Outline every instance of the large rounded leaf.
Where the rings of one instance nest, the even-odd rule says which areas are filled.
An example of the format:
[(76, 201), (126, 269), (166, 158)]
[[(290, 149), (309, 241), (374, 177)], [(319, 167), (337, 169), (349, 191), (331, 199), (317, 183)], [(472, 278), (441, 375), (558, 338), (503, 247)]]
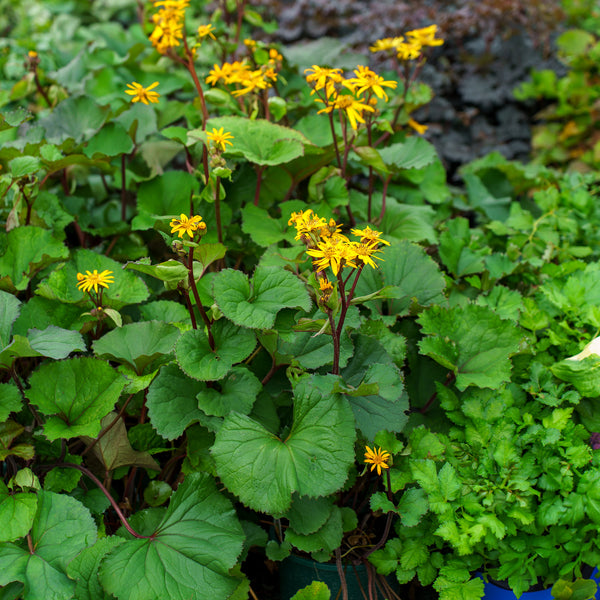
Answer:
[(126, 380), (106, 362), (91, 358), (77, 358), (58, 362), (43, 364), (30, 378), (31, 387), (28, 391), (28, 397), (44, 415), (53, 415), (48, 418), (44, 426), (44, 432), (47, 438), (51, 440), (63, 437), (67, 438), (83, 435), (95, 437), (101, 429), (101, 419), (113, 409), (125, 384)]
[(244, 415), (233, 413), (226, 417), (216, 437), (212, 452), (216, 463), (218, 473), (224, 484), (246, 504), (255, 510), (277, 515), (285, 513), (290, 507), (293, 493), (310, 496), (319, 496), (331, 494), (341, 488), (347, 477), (348, 469), (354, 460), (355, 427), (352, 412), (346, 400), (331, 391), (335, 378), (314, 376), (302, 379), (295, 388), (294, 411), (294, 423), (288, 436), (284, 440), (269, 431), (260, 423)]
[(185, 600), (224, 600), (232, 594), (238, 582), (227, 573), (234, 566), (241, 551), (244, 535), (231, 503), (218, 493), (214, 481), (206, 474), (193, 473), (187, 476), (172, 498), (169, 507), (150, 539), (134, 539), (129, 536), (126, 542), (112, 550), (103, 562), (100, 571), (100, 580), (105, 590), (121, 600), (149, 600), (154, 599)]
[(111, 331), (93, 343), (93, 349), (98, 358), (110, 359), (122, 363), (131, 365), (137, 374), (141, 374), (152, 361), (171, 352), (180, 335), (179, 329), (173, 325), (157, 321), (147, 321), (138, 323), (131, 323)]

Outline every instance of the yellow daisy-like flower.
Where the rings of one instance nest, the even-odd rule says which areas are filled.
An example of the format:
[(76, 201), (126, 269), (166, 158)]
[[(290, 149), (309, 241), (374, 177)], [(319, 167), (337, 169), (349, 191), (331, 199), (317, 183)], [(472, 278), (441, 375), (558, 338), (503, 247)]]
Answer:
[(215, 37), (213, 32), (214, 28), (212, 24), (208, 24), (206, 25), (201, 25), (199, 26), (197, 31), (198, 35), (199, 38), (203, 38), (208, 36), (214, 40), (216, 40), (216, 37)]
[(354, 257), (354, 253), (351, 249), (349, 242), (345, 237), (341, 236), (331, 237), (321, 241), (317, 242), (317, 248), (309, 249), (305, 252), (314, 259), (314, 266), (319, 270), (324, 270), (330, 266), (336, 277), (343, 266), (349, 266), (357, 269), (357, 264), (352, 262)]
[(364, 92), (371, 90), (379, 98), (388, 101), (388, 97), (382, 87), (387, 87), (393, 89), (397, 87), (397, 81), (385, 81), (383, 77), (377, 74), (369, 68), (364, 66), (359, 65), (356, 70), (354, 70), (356, 77), (347, 80), (347, 83), (353, 84), (357, 88), (355, 92), (357, 97), (361, 96)]
[(321, 230), (327, 226), (325, 218), (320, 217), (310, 209), (297, 213), (293, 213), (287, 225), (294, 225), (297, 231), (296, 240), (300, 240), (303, 235), (308, 235), (314, 232), (319, 235)]
[(156, 81), (147, 87), (143, 87), (140, 83), (135, 82), (126, 85), (131, 89), (125, 90), (125, 93), (133, 96), (131, 100), (132, 103), (141, 102), (147, 105), (150, 103), (158, 103), (160, 94), (151, 90), (160, 84)]
[(86, 276), (81, 273), (77, 273), (78, 284), (77, 285), (78, 289), (84, 292), (89, 292), (93, 288), (96, 294), (98, 292), (98, 285), (108, 289), (110, 283), (114, 283), (114, 277), (110, 274), (114, 272), (109, 270), (105, 270), (100, 273), (95, 269), (92, 273), (86, 270)]
[(387, 462), (391, 456), (389, 452), (385, 451), (380, 448), (375, 447), (372, 449), (366, 445), (366, 451), (364, 454), (364, 462), (371, 465), (370, 470), (372, 471), (377, 470), (377, 474), (381, 475), (383, 469), (389, 469)]
[(194, 232), (198, 230), (206, 230), (206, 224), (202, 221), (202, 217), (197, 215), (188, 218), (185, 214), (180, 214), (180, 219), (174, 218), (170, 221), (171, 233), (178, 232), (178, 235), (181, 239), (186, 232), (190, 238), (194, 238)]
[(363, 230), (357, 228), (351, 229), (351, 233), (361, 238), (361, 243), (366, 243), (370, 244), (374, 242), (383, 244), (389, 246), (391, 243), (379, 238), (383, 233), (372, 229), (367, 225)]
[(351, 125), (352, 129), (357, 130), (358, 126), (358, 122), (365, 123), (365, 121), (362, 115), (364, 111), (375, 112), (373, 107), (361, 102), (351, 95), (339, 95), (333, 103), (318, 112), (318, 114), (324, 113), (328, 113), (335, 109), (344, 111)]
[(376, 243), (356, 242), (352, 242), (349, 251), (353, 254), (352, 260), (357, 260), (374, 268), (378, 268), (378, 266), (373, 259), (383, 260), (376, 256), (375, 253), (380, 252)]
[(397, 51), (398, 45), (404, 41), (404, 37), (400, 36), (399, 37), (383, 38), (376, 41), (373, 46), (370, 47), (370, 51), (374, 53), (384, 51)]
[(311, 95), (317, 91), (324, 88), (328, 99), (336, 93), (336, 84), (341, 84), (344, 80), (342, 69), (336, 68), (326, 68), (313, 65), (312, 68), (305, 69), (307, 83), (314, 84), (314, 88)]
[(435, 38), (438, 26), (434, 24), (427, 27), (422, 28), (410, 31), (405, 33), (412, 43), (417, 43), (421, 46), (439, 46), (443, 44), (444, 40)]
[(235, 138), (230, 132), (225, 132), (223, 126), (219, 129), (213, 128), (212, 132), (207, 132), (207, 137), (212, 144), (213, 144), (214, 148), (224, 151), (226, 150), (226, 144), (232, 145), (234, 144), (228, 140)]
[(422, 45), (414, 40), (410, 42), (403, 42), (397, 46), (397, 55), (398, 59), (403, 60), (412, 60), (417, 59), (421, 55), (421, 51)]

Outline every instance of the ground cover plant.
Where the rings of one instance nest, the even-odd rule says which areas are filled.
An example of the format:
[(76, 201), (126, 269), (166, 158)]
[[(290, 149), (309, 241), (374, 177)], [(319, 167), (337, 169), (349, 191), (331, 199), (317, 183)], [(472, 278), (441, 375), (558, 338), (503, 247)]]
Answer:
[[(236, 599), (255, 597), (249, 553), (276, 564), (293, 552), (337, 565), (344, 599), (353, 565), (368, 566), (367, 598), (399, 597), (384, 576), (435, 588), (442, 599), (482, 597), (477, 568), (523, 592), (532, 584), (554, 585), (561, 598), (592, 597), (596, 584), (582, 579), (583, 566), (600, 564), (595, 531), (600, 518), (594, 488), (600, 473), (591, 435), (600, 428), (594, 404), (600, 394), (595, 345), (580, 353), (600, 332), (597, 297), (598, 215), (593, 175), (562, 175), (541, 166), (525, 166), (493, 154), (463, 167), (464, 194), (448, 188), (444, 168), (413, 112), (431, 99), (431, 90), (418, 79), (431, 50), (444, 44), (434, 23), (371, 42), (370, 54), (387, 57), (386, 70), (374, 71), (367, 55), (286, 56), (286, 49), (261, 41), (275, 26), (243, 2), (222, 3), (213, 11), (203, 2), (165, 0), (145, 4), (124, 2), (18, 3), (4, 17), (19, 22), (0, 59), (6, 80), (0, 93), (0, 213), (6, 233), (0, 238), (0, 519), (1, 598)], [(297, 597), (329, 593), (319, 585)], [(466, 455), (475, 459), (471, 471), (461, 469)], [(565, 545), (561, 554), (543, 544)]]

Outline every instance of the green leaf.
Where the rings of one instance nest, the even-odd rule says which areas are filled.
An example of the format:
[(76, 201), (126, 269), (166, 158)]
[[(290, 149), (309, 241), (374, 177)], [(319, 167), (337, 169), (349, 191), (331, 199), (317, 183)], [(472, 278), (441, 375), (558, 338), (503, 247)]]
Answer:
[(125, 265), (125, 269), (135, 270), (144, 273), (162, 281), (175, 283), (184, 280), (188, 277), (188, 268), (179, 261), (173, 259), (154, 265), (147, 264), (148, 259), (143, 259), (137, 263), (129, 262)]
[(404, 492), (398, 504), (397, 508), (402, 520), (402, 524), (406, 527), (414, 527), (420, 522), (422, 517), (428, 512), (428, 504), (427, 499), (423, 490), (419, 488), (411, 488)]
[(571, 358), (556, 363), (550, 367), (551, 372), (559, 379), (573, 384), (576, 389), (582, 396), (593, 398), (600, 396), (600, 357), (596, 354), (592, 354), (580, 360), (575, 360)]
[(0, 290), (0, 350), (4, 349), (10, 344), (12, 328), (14, 322), (19, 315), (21, 303), (13, 294)]
[(330, 600), (331, 596), (331, 593), (328, 587), (324, 582), (318, 581), (313, 581), (312, 583), (298, 591), (290, 600)]
[(170, 485), (164, 481), (156, 480), (152, 480), (148, 485), (144, 491), (144, 501), (150, 506), (155, 507), (164, 504), (170, 497), (173, 491)]
[(30, 329), (27, 336), (32, 349), (41, 355), (57, 360), (66, 358), (73, 352), (78, 351), (82, 352), (86, 351), (86, 346), (83, 338), (79, 332), (65, 329), (51, 325), (42, 330), (34, 329)]
[(214, 339), (215, 349), (211, 350), (207, 334), (201, 329), (187, 331), (182, 334), (175, 347), (177, 361), (181, 369), (192, 378), (204, 381), (220, 380), (227, 375), (233, 365), (245, 359), (254, 349), (256, 345), (256, 339), (254, 333), (250, 330), (237, 327), (234, 323), (222, 319), (212, 324), (211, 331)]
[(91, 138), (83, 152), (86, 156), (93, 159), (106, 156), (111, 157), (130, 153), (134, 147), (133, 141), (123, 126), (118, 123), (110, 122)]
[(439, 253), (443, 263), (451, 272), (458, 277), (462, 277), (470, 274), (483, 272), (485, 268), (483, 260), (483, 252), (473, 250), (468, 246), (471, 242), (471, 233), (468, 220), (464, 218), (458, 217), (448, 222), (448, 229), (441, 234), (440, 239)]
[(206, 387), (197, 394), (198, 405), (207, 415), (222, 417), (234, 411), (244, 414), (249, 414), (258, 394), (262, 388), (260, 380), (250, 371), (246, 367), (240, 366), (231, 369), (221, 386), (221, 390)]
[[(365, 336), (357, 335), (355, 339), (355, 353), (349, 364), (342, 372), (343, 381), (353, 388), (360, 390), (361, 386), (368, 386), (365, 394), (348, 396), (358, 427), (367, 438), (372, 440), (380, 430), (401, 432), (408, 420), (406, 412), (409, 408), (408, 397), (404, 389), (401, 373), (382, 346), (376, 339)], [(375, 386), (375, 390), (369, 391), (371, 386)]]
[(8, 164), (11, 174), (15, 179), (18, 178), (35, 173), (41, 166), (41, 162), (39, 158), (34, 156), (20, 156), (11, 160)]
[(105, 590), (120, 600), (147, 600), (151, 598), (168, 598), (172, 600), (211, 600), (228, 598), (237, 586), (237, 582), (228, 572), (235, 564), (242, 549), (243, 532), (231, 503), (219, 494), (211, 477), (205, 474), (188, 474), (172, 497), (168, 508), (150, 539), (128, 539), (121, 545), (111, 550), (102, 563), (99, 574), (100, 580)]
[[(442, 302), (444, 298), (443, 293), (445, 285), (445, 280), (436, 263), (428, 256), (423, 248), (407, 241), (403, 241), (393, 246), (384, 248), (378, 270), (371, 269), (362, 273), (357, 285), (356, 292), (357, 297), (366, 296), (382, 289), (380, 297), (389, 299), (389, 314), (401, 316), (409, 314), (411, 306), (415, 302), (420, 306), (428, 306), (432, 304)], [(372, 306), (380, 307), (380, 302), (373, 302)]]
[(272, 218), (265, 209), (255, 206), (251, 203), (247, 203), (242, 210), (242, 230), (249, 235), (254, 242), (260, 246), (266, 247), (285, 239), (288, 229), (287, 222)]
[(314, 552), (323, 551), (327, 553), (332, 553), (341, 544), (343, 536), (342, 519), (340, 508), (332, 505), (329, 516), (323, 526), (313, 533), (305, 535), (298, 533), (289, 527), (286, 531), (285, 540), (289, 542), (300, 551), (307, 552)]
[(158, 321), (147, 321), (128, 324), (113, 330), (94, 342), (91, 347), (98, 358), (111, 360), (124, 364), (131, 365), (138, 375), (143, 373), (146, 367), (156, 359), (168, 354), (172, 351), (180, 335), (180, 331), (177, 327)]
[[(341, 396), (330, 392), (333, 382), (331, 378), (314, 376), (301, 379), (294, 390), (294, 417), (292, 429), (285, 439), (280, 438), (249, 417), (235, 413), (228, 414), (216, 436), (213, 452), (218, 472), (224, 484), (247, 505), (256, 510), (273, 514), (282, 514), (290, 508), (293, 493), (297, 492), (301, 496), (324, 496), (338, 490), (346, 480), (348, 468), (354, 461), (353, 445), (355, 436), (354, 421), (348, 404)], [(337, 433), (334, 439), (329, 433), (333, 427)]]
[(77, 273), (96, 270), (101, 273), (105, 269), (113, 272), (114, 280), (104, 292), (103, 299), (103, 306), (118, 310), (127, 304), (138, 304), (144, 302), (149, 296), (148, 288), (142, 280), (129, 271), (123, 270), (121, 264), (101, 254), (85, 249), (75, 250), (71, 260), (53, 271), (48, 278), (38, 285), (36, 293), (48, 299), (69, 303), (83, 303), (89, 305), (89, 297), (77, 288)]
[(22, 493), (10, 494), (8, 489), (2, 480), (0, 482), (0, 520), (3, 524), (2, 530), (0, 530), (0, 542), (7, 542), (14, 541), (26, 535), (30, 531), (37, 510), (38, 498), (36, 494), (32, 493)]
[(226, 317), (238, 325), (254, 329), (269, 329), (273, 327), (277, 313), (284, 308), (294, 308), (309, 311), (312, 304), (304, 283), (293, 274), (287, 271), (274, 267), (265, 267), (259, 265), (256, 269), (251, 283), (243, 272), (231, 269), (223, 270), (214, 278), (213, 287), (216, 303)]
[[(123, 466), (137, 466), (151, 470), (160, 471), (160, 466), (148, 453), (134, 450), (129, 441), (125, 424), (122, 418), (118, 418), (115, 424), (105, 432), (101, 439), (93, 446), (91, 453), (100, 463), (104, 471), (111, 471)], [(102, 419), (101, 424), (102, 429), (106, 430), (115, 420), (117, 413), (111, 412)], [(94, 440), (87, 436), (80, 436), (87, 445)]]
[(37, 511), (31, 530), (31, 544), (33, 549), (31, 553), (11, 543), (0, 543), (0, 587), (12, 581), (22, 581), (25, 585), (25, 600), (68, 600), (73, 597), (75, 584), (66, 574), (67, 565), (80, 551), (94, 543), (96, 539), (96, 527), (89, 511), (76, 500), (70, 496), (41, 491), (37, 493), (38, 501)]
[(60, 144), (67, 139), (71, 138), (78, 142), (90, 137), (100, 128), (108, 115), (109, 107), (99, 107), (92, 98), (85, 96), (71, 96), (58, 104), (49, 115), (39, 120), (39, 124), (46, 130), (46, 140), (51, 143)]
[(191, 174), (184, 171), (169, 171), (141, 184), (138, 192), (137, 203), (138, 213), (132, 221), (132, 230), (144, 230), (153, 228), (157, 220), (167, 220), (173, 217), (178, 217), (182, 213), (188, 215), (190, 208), (190, 198), (192, 194), (197, 194), (199, 189), (198, 180)]
[(148, 390), (147, 397), (147, 407), (152, 425), (160, 435), (169, 440), (179, 437), (189, 425), (202, 417), (204, 413), (198, 408), (197, 394), (202, 392), (205, 388), (204, 384), (188, 377), (174, 363), (162, 367), (158, 375), (153, 381)]
[(33, 226), (22, 226), (11, 230), (6, 235), (5, 251), (0, 258), (0, 288), (12, 291), (22, 290), (26, 289), (31, 279), (40, 270), (55, 262), (68, 258), (68, 250), (63, 243), (55, 238), (51, 231)]
[(379, 154), (384, 163), (390, 170), (395, 171), (403, 169), (420, 169), (434, 162), (437, 158), (437, 154), (434, 146), (422, 138), (414, 136), (408, 138), (405, 142), (395, 143), (379, 150)]
[(434, 227), (435, 213), (431, 206), (421, 206), (406, 204), (394, 203), (390, 197), (385, 214), (381, 224), (381, 228), (385, 235), (384, 239), (388, 240), (407, 241), (418, 242), (425, 241), (431, 244), (436, 244), (438, 240), (436, 231)]
[[(252, 163), (260, 165), (277, 165), (289, 162), (294, 159), (304, 155), (306, 145), (311, 145), (308, 139), (296, 130), (278, 125), (262, 119), (251, 120), (243, 117), (230, 116), (211, 119), (206, 123), (206, 129), (211, 132), (213, 128), (222, 128), (233, 135), (233, 146), (228, 148), (225, 154), (229, 156), (242, 157)], [(198, 130), (188, 131), (188, 138), (194, 141), (203, 140), (202, 132)]]
[(497, 388), (503, 383), (510, 380), (511, 365), (510, 356), (518, 351), (523, 335), (513, 322), (503, 320), (488, 308), (474, 305), (448, 307), (432, 306), (422, 313), (418, 320), (426, 337), (419, 342), (420, 351), (456, 374), (456, 385), (461, 391), (472, 385), (484, 388)]
[(286, 514), (286, 517), (289, 521), (290, 526), (297, 534), (306, 535), (313, 533), (322, 527), (331, 515), (333, 504), (332, 498), (328, 497), (321, 497), (313, 498), (306, 496), (301, 497), (294, 493), (292, 499), (292, 503), (290, 508)]
[(106, 362), (91, 358), (75, 358), (53, 363), (45, 363), (31, 375), (28, 396), (32, 403), (36, 405), (43, 414), (50, 415), (44, 426), (45, 435), (50, 441), (63, 437), (69, 438), (81, 435), (96, 436), (101, 428), (101, 419), (112, 410), (125, 384), (125, 379)]
[(440, 600), (481, 600), (484, 596), (484, 584), (482, 580), (478, 578), (472, 579), (467, 582), (454, 582), (446, 579), (438, 578), (434, 584), (434, 588), (438, 591)]
[(11, 413), (20, 411), (22, 404), (20, 392), (16, 386), (8, 383), (0, 383), (0, 422), (6, 421)]
[(112, 600), (113, 596), (107, 594), (101, 585), (98, 578), (98, 571), (105, 556), (112, 550), (125, 541), (121, 538), (116, 536), (111, 536), (100, 539), (92, 546), (85, 549), (76, 556), (68, 565), (67, 570), (67, 574), (76, 581), (75, 593), (74, 596), (78, 600)]

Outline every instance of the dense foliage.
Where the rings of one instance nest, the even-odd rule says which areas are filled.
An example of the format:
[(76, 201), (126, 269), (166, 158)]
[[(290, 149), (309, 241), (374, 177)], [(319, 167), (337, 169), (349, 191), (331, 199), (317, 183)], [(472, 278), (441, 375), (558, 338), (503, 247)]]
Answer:
[[(240, 599), (256, 596), (250, 554), (276, 563), (295, 552), (337, 565), (344, 599), (352, 566), (365, 566), (369, 582), (365, 597), (398, 598), (386, 574), (403, 584), (432, 586), (443, 600), (482, 598), (483, 576), (507, 580), (518, 594), (534, 585), (553, 586), (557, 598), (592, 598), (597, 584), (584, 578), (585, 567), (600, 565), (600, 463), (593, 434), (598, 431), (600, 299), (597, 181), (593, 174), (561, 173), (541, 164), (524, 165), (494, 152), (461, 168), (464, 191), (448, 187), (445, 168), (414, 112), (430, 103), (433, 91), (420, 80), (425, 65), (445, 43), (434, 23), (371, 40), (368, 54), (344, 54), (339, 43), (320, 39), (318, 60), (305, 48), (288, 49), (267, 41), (277, 26), (241, 0), (217, 5), (176, 0), (149, 3), (31, 0), (9, 3), (1, 23), (14, 29), (2, 41), (0, 98), (0, 216), (6, 233), (0, 237), (0, 598), (7, 599)], [(315, 584), (296, 598), (327, 597), (328, 589)]]

